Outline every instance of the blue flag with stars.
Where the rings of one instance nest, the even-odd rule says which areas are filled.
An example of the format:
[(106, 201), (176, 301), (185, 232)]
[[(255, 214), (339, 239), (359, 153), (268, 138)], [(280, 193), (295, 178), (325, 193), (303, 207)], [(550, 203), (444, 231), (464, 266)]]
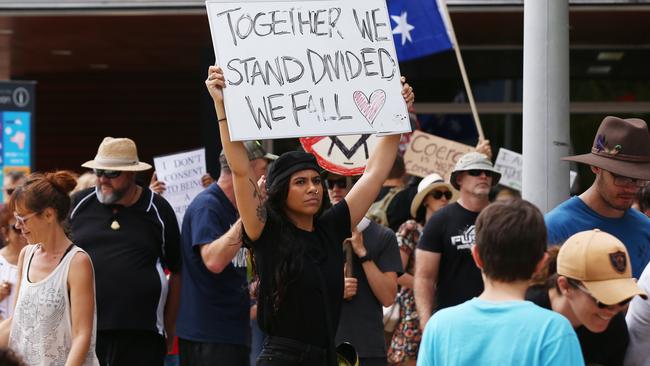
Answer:
[(453, 47), (447, 32), (444, 21), (438, 8), (436, 0), (387, 0), (388, 11), (391, 21), (391, 26), (397, 54), (399, 61), (405, 61), (452, 49)]

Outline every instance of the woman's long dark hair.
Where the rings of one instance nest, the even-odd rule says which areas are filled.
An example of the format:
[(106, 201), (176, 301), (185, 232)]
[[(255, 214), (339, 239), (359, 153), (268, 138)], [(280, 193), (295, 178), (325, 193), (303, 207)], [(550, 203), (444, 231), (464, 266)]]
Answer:
[[(263, 280), (268, 287), (262, 291), (257, 290), (258, 303), (272, 303), (273, 313), (277, 312), (289, 286), (296, 281), (303, 269), (305, 247), (296, 239), (296, 228), (289, 218), (286, 213), (286, 206), (290, 185), (290, 177), (272, 186), (267, 193), (267, 199), (265, 206), (268, 218), (274, 217), (279, 222), (280, 236), (277, 240), (280, 244), (273, 254), (277, 260), (277, 265), (273, 270), (272, 278)], [(322, 204), (314, 218), (319, 217), (325, 209), (330, 206), (329, 198), (322, 182), (320, 189), (323, 193)], [(257, 277), (258, 273), (253, 256), (252, 263), (254, 276)]]

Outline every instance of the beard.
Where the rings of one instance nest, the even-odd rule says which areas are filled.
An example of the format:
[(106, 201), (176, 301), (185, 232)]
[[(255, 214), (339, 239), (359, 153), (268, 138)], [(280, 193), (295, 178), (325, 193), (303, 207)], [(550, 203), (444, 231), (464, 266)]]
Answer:
[(488, 184), (488, 187), (480, 186), (475, 186), (471, 191), (472, 195), (473, 195), (477, 197), (481, 197), (481, 198), (489, 196), (490, 191), (490, 187)]
[(101, 190), (100, 186), (96, 186), (95, 189), (97, 197), (100, 203), (105, 204), (113, 204), (119, 201), (123, 198), (126, 193), (127, 189), (118, 190), (113, 188), (113, 192), (109, 194), (104, 194)]
[(611, 208), (621, 211), (625, 211), (631, 208), (634, 201), (633, 199), (622, 200), (622, 202), (616, 202), (618, 195), (615, 187), (613, 187), (613, 183), (607, 184), (601, 176), (601, 179), (597, 181), (598, 192), (603, 202)]
[(601, 197), (604, 202), (613, 209), (621, 211), (625, 211), (631, 208), (634, 201), (632, 200), (628, 200), (628, 202), (624, 203), (616, 203), (615, 198), (616, 200), (616, 196), (612, 197), (604, 195), (601, 192)]

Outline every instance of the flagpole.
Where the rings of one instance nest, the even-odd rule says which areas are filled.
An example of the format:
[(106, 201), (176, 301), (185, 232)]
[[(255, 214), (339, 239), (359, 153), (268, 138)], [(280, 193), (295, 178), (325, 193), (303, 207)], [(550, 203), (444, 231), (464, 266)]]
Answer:
[(479, 141), (485, 139), (482, 127), (477, 110), (476, 105), (466, 71), (462, 57), (460, 52), (455, 33), (447, 7), (446, 0), (436, 0), (439, 6), (438, 7), (441, 11), (447, 26), (448, 31), (461, 73), (465, 89), (467, 94), (473, 117), (479, 136)]

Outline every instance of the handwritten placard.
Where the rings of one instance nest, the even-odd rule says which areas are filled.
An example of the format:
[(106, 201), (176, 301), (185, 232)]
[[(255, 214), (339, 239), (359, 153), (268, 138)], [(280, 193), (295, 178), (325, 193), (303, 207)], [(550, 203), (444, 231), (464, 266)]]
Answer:
[(474, 147), (436, 136), (419, 131), (414, 131), (404, 156), (406, 170), (409, 174), (417, 176), (424, 177), (432, 173), (438, 173), (448, 181), (450, 174), (459, 158), (463, 155), (476, 149)]
[(522, 175), (523, 161), (521, 153), (514, 152), (504, 148), (500, 148), (494, 166), (502, 175), (499, 184), (520, 191), (522, 190)]
[(223, 67), (226, 80), (225, 105), (232, 140), (270, 139), (293, 137), (408, 132), (410, 127), (406, 105), (401, 94), (400, 74), (385, 0), (351, 0), (253, 1), (210, 0), (206, 3), (217, 64)]
[(196, 195), (200, 193), (204, 188), (201, 183), (201, 177), (206, 173), (205, 148), (195, 150), (162, 156), (154, 157), (154, 164), (158, 180), (164, 182), (166, 186), (166, 190), (162, 195), (172, 206), (176, 215), (180, 227), (182, 223), (183, 216), (187, 208)]

